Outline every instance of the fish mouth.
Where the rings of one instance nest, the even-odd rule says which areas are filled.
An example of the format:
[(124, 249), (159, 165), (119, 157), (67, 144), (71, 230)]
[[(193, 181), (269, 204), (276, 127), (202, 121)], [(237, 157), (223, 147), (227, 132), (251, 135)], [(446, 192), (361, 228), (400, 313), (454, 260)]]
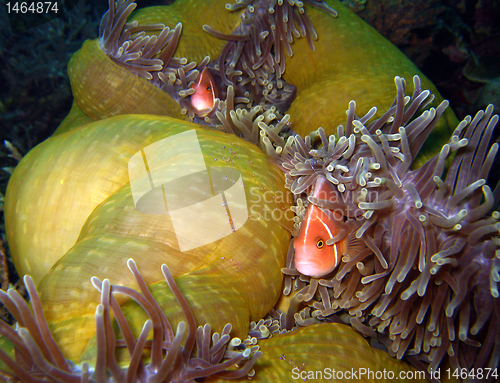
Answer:
[(298, 271), (302, 274), (308, 276), (315, 277), (313, 278), (318, 278), (325, 275), (331, 271), (327, 270), (326, 271), (324, 267), (321, 267), (321, 263), (316, 261), (305, 261), (301, 262), (296, 262), (295, 266)]

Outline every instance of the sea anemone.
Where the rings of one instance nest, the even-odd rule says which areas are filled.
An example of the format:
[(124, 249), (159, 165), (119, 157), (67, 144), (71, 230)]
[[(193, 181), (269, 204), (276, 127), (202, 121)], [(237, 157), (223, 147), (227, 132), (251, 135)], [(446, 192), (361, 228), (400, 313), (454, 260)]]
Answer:
[(244, 9), (240, 17), (241, 22), (230, 35), (224, 34), (216, 31), (208, 25), (203, 26), (204, 30), (223, 40), (228, 41), (216, 61), (214, 66), (220, 78), (221, 86), (225, 89), (229, 86), (234, 87), (236, 97), (241, 97), (237, 107), (249, 107), (260, 104), (267, 108), (272, 106), (280, 112), (286, 111), (296, 97), (296, 87), (282, 79), (286, 65), (286, 55), (293, 56), (292, 44), (295, 38), (305, 37), (311, 50), (314, 51), (314, 42), (318, 37), (314, 27), (304, 9), (304, 4), (321, 9), (333, 17), (337, 16), (337, 12), (325, 3), (316, 1), (307, 0), (303, 2), (284, 1), (278, 3), (271, 1), (261, 1), (245, 0), (233, 5), (228, 4), (226, 8), (232, 11)]
[[(199, 324), (209, 323), (219, 333), (227, 322), (221, 312), (232, 316), (233, 336), (246, 337), (250, 320), (258, 321), (273, 307), (280, 294), (282, 281), (282, 270), (291, 234), (282, 227), (288, 219), (282, 211), (290, 206), (290, 202), (280, 198), (290, 196), (284, 185), (284, 176), (255, 145), (231, 135), (167, 117), (140, 115), (124, 115), (101, 120), (50, 138), (24, 157), (11, 177), (6, 208), (11, 249), (19, 272), (32, 275), (40, 295), (46, 318), (54, 330), (54, 336), (67, 358), (78, 360), (91, 338), (95, 335), (94, 314), (99, 297), (89, 281), (92, 276), (111, 279), (113, 283), (134, 287), (136, 282), (123, 266), (127, 258), (133, 258), (142, 272), (147, 285), (156, 292), (156, 298), (174, 326), (183, 318), (174, 305), (175, 299), (165, 286), (160, 270), (161, 264), (166, 263), (191, 306)], [(225, 225), (226, 235), (187, 251), (180, 251), (175, 228), (168, 214), (146, 214), (137, 209), (133, 200), (128, 169), (129, 158), (143, 149), (169, 137), (181, 147), (176, 137), (187, 132), (195, 133), (206, 166), (229, 175), (231, 171), (239, 173), (247, 195), (248, 216), (244, 225), (233, 232), (226, 218)], [(34, 219), (22, 229), (21, 210), (33, 215), (31, 191), (37, 193), (35, 201), (40, 201), (44, 225), (40, 227)], [(165, 160), (161, 167), (181, 162), (186, 169), (196, 164), (196, 158), (181, 150), (176, 156)], [(129, 305), (127, 315), (135, 318), (140, 329), (145, 321), (134, 305)], [(39, 176), (49, 177), (41, 190), (29, 186), (40, 182)], [(211, 209), (212, 222), (221, 222), (220, 210)], [(25, 250), (33, 245), (37, 250), (34, 259)], [(192, 233), (193, 238), (203, 238), (203, 229), (212, 225)], [(203, 192), (203, 182), (193, 180), (192, 191), (197, 184)], [(14, 197), (19, 187), (25, 196), (19, 199)], [(271, 219), (270, 212), (278, 212), (280, 220)], [(264, 283), (267, 289), (256, 294)], [(126, 305), (124, 296), (117, 301)], [(51, 161), (52, 156), (57, 156), (58, 161)]]
[[(282, 113), (289, 108), (296, 95), (296, 88), (282, 79), (285, 68), (285, 53), (291, 56), (294, 38), (306, 37), (311, 50), (315, 50), (313, 40), (318, 37), (316, 32), (301, 3), (286, 1), (279, 4), (275, 2), (249, 0), (238, 2), (234, 5), (229, 4), (225, 7), (231, 11), (244, 10), (240, 17), (242, 22), (229, 34), (222, 33), (207, 25), (202, 26), (205, 31), (222, 40), (227, 42), (216, 60), (211, 63), (208, 55), (198, 64), (193, 61), (189, 63), (186, 58), (173, 57), (178, 45), (182, 27), (179, 22), (172, 30), (163, 24), (139, 25), (137, 20), (125, 23), (136, 6), (133, 0), (110, 0), (109, 7), (101, 22), (99, 34), (100, 47), (114, 63), (149, 81), (154, 85), (163, 90), (178, 102), (191, 121), (206, 124), (218, 123), (217, 113), (226, 111), (225, 103), (218, 104), (232, 92), (235, 107), (249, 109), (253, 106), (260, 105), (265, 109), (272, 108)], [(192, 85), (206, 66), (216, 78), (221, 94), (209, 110), (198, 111), (191, 103), (190, 97), (194, 92)], [(306, 4), (319, 8), (333, 16), (338, 14), (325, 3), (307, 0)], [(145, 35), (156, 30), (158, 35)]]
[[(97, 353), (94, 366), (87, 363), (79, 365), (65, 359), (49, 331), (42, 312), (38, 295), (32, 279), (28, 276), (23, 277), (31, 298), (32, 311), (16, 291), (11, 289), (6, 293), (0, 291), (0, 299), (14, 313), (19, 325), (14, 329), (0, 322), (0, 333), (11, 341), (16, 350), (15, 360), (6, 354), (7, 343), (3, 342), (0, 351), (0, 360), (8, 366), (10, 371), (0, 371), (0, 380), (7, 382), (143, 382), (193, 382), (202, 377), (204, 381), (219, 382), (228, 379), (245, 379), (256, 377), (258, 382), (285, 381), (299, 376), (306, 380), (312, 375), (318, 377), (317, 371), (329, 366), (325, 371), (335, 377), (335, 370), (354, 370), (361, 364), (368, 366), (383, 366), (393, 373), (398, 371), (415, 378), (416, 382), (425, 383), (419, 372), (389, 357), (387, 353), (369, 346), (363, 338), (346, 325), (330, 323), (295, 329), (291, 332), (279, 329), (279, 321), (270, 319), (251, 322), (249, 337), (242, 341), (237, 338), (230, 339), (231, 326), (227, 324), (220, 335), (214, 332), (210, 343), (210, 325), (199, 326), (194, 336), (194, 318), (187, 303), (177, 287), (166, 265), (162, 265), (162, 273), (179, 303), (187, 321), (187, 334), (184, 322), (179, 323), (175, 337), (167, 318), (163, 314), (147, 287), (133, 260), (129, 259), (127, 264), (139, 286), (140, 292), (121, 286), (110, 285), (109, 280), (101, 281), (93, 276), (92, 283), (101, 294), (101, 301), (96, 310)], [(128, 296), (140, 305), (150, 318), (144, 323), (140, 336), (136, 340), (115, 298), (117, 294)], [(125, 347), (129, 354), (129, 365), (123, 369), (116, 357)], [(110, 316), (111, 311), (117, 321), (119, 331), (124, 339), (116, 340)], [(265, 361), (259, 366), (255, 366), (263, 357), (256, 340), (266, 348)], [(368, 383), (372, 380), (366, 374), (359, 376), (358, 382)], [(320, 357), (312, 360), (307, 357), (311, 352)], [(146, 335), (153, 330), (152, 340), (146, 340)], [(185, 343), (181, 347), (182, 334), (187, 335)], [(259, 369), (259, 376), (254, 375), (253, 367)], [(344, 359), (337, 356), (349, 354)], [(353, 348), (359, 352), (352, 355)], [(144, 353), (148, 358), (145, 364)]]
[[(250, 133), (240, 129), (239, 118), (245, 113), (254, 120), (263, 113), (274, 114), (279, 121), (287, 109), (293, 117), (294, 131), (307, 134), (311, 123), (324, 127), (328, 134), (333, 133), (333, 125), (328, 116), (335, 120), (344, 115), (344, 105), (354, 98), (360, 108), (370, 108), (375, 102), (385, 109), (392, 101), (391, 79), (396, 75), (407, 76), (419, 74), (425, 87), (432, 90), (438, 102), (442, 98), (433, 85), (408, 58), (337, 0), (300, 2), (288, 1), (284, 2), (248, 0), (226, 5), (229, 12), (219, 13), (227, 1), (219, 0), (193, 5), (187, 0), (178, 0), (169, 6), (149, 7), (134, 12), (135, 2), (120, 0), (112, 3), (101, 24), (99, 40), (85, 42), (81, 50), (73, 56), (67, 67), (75, 100), (72, 111), (55, 133), (60, 134), (84, 123), (83, 118), (102, 119), (120, 114), (139, 113), (170, 116), (212, 126), (259, 143), (259, 128)], [(209, 70), (220, 90), (211, 110), (197, 111), (189, 101), (196, 80), (203, 69)], [(432, 134), (440, 140), (447, 136), (456, 119), (449, 108)], [(423, 151), (435, 152), (437, 145), (427, 144)], [(338, 14), (333, 8), (342, 10), (341, 17), (331, 17)], [(369, 65), (375, 61), (380, 65)]]
[[(491, 212), (500, 198), (499, 186), (492, 192), (486, 181), (498, 149), (498, 144), (489, 145), (498, 116), (492, 116), (492, 106), (461, 122), (438, 154), (419, 168), (411, 170), (412, 162), (447, 106), (447, 101), (418, 115), (417, 113), (432, 97), (429, 91), (421, 89), (419, 77), (414, 77), (414, 92), (411, 98), (404, 96), (405, 81), (396, 76), (397, 95), (392, 106), (381, 118), (370, 121), (377, 109), (372, 109), (363, 117), (357, 117), (355, 101), (349, 104), (346, 126), (338, 126), (339, 137), (327, 136), (322, 128), (304, 139), (300, 136), (290, 137), (287, 142), (265, 137), (268, 152), (285, 172), (288, 187), (298, 198), (297, 221), (301, 218), (308, 203), (312, 203), (323, 209), (340, 228), (340, 234), (326, 241), (329, 246), (345, 238), (352, 229), (366, 247), (355, 256), (345, 254), (339, 266), (333, 272), (318, 279), (302, 276), (293, 266), (293, 250), (287, 259), (285, 294), (290, 293), (294, 278), (297, 291), (287, 317), (286, 326), (301, 325), (326, 320), (334, 313), (347, 312), (352, 326), (369, 337), (378, 337), (391, 354), (401, 358), (406, 357), (422, 368), (427, 363), (429, 372), (435, 371), (447, 358), (452, 368), (497, 368), (500, 360), (500, 306), (498, 286), (500, 279), (500, 212)], [(336, 197), (325, 200), (308, 196), (315, 179), (320, 176), (326, 177), (336, 189)], [(302, 303), (315, 310), (309, 315), (294, 314)]]
[[(191, 382), (197, 378), (216, 375), (226, 379), (233, 379), (254, 374), (252, 368), (255, 362), (262, 354), (255, 345), (237, 338), (230, 339), (231, 325), (227, 324), (220, 333), (211, 334), (210, 325), (200, 326), (196, 331), (195, 319), (186, 301), (177, 286), (167, 266), (162, 264), (161, 270), (170, 289), (175, 296), (187, 321), (179, 322), (175, 335), (169, 322), (148, 289), (133, 260), (129, 259), (126, 264), (134, 277), (141, 292), (118, 285), (110, 285), (110, 281), (106, 279), (101, 282), (98, 278), (92, 277), (92, 283), (101, 295), (101, 303), (96, 307), (95, 316), (97, 350), (96, 365), (90, 368), (87, 362), (78, 367), (66, 360), (52, 337), (44, 317), (38, 294), (32, 279), (28, 276), (24, 276), (24, 282), (30, 295), (32, 310), (14, 288), (5, 292), (0, 290), (0, 300), (9, 310), (17, 321), (17, 326), (15, 330), (0, 320), (0, 334), (10, 341), (16, 347), (16, 359), (12, 359), (0, 349), (0, 358), (12, 371), (16, 379), (8, 381), (20, 381), (28, 383), (45, 381), (70, 382), (133, 382), (139, 381), (158, 382)], [(138, 303), (150, 318), (144, 323), (140, 336), (135, 340), (127, 321), (115, 298), (116, 294), (124, 295)], [(127, 348), (130, 359), (128, 368), (119, 367), (115, 354), (116, 348)], [(111, 311), (116, 319), (123, 340), (116, 340), (111, 320)], [(149, 363), (145, 365), (143, 361), (143, 354), (146, 349), (149, 355)], [(13, 377), (9, 372), (2, 371), (3, 377)], [(153, 334), (152, 341), (146, 338), (152, 329)], [(187, 336), (183, 346), (180, 345), (185, 335)]]
[[(338, 2), (308, 0), (303, 2), (289, 1), (247, 0), (225, 5), (228, 11), (222, 18), (218, 13), (193, 36), (184, 34), (186, 29), (192, 30), (195, 22), (205, 22), (208, 9), (190, 13), (187, 19), (177, 14), (183, 7), (183, 1), (177, 1), (171, 6), (140, 10), (132, 15), (135, 5), (131, 0), (120, 0), (111, 5), (101, 23), (99, 45), (104, 53), (118, 66), (138, 75), (170, 96), (181, 106), (182, 114), (197, 123), (210, 125), (258, 143), (259, 128), (250, 134), (231, 123), (247, 110), (253, 118), (269, 110), (279, 120), (289, 108), (294, 119), (295, 131), (306, 132), (311, 122), (310, 110), (314, 107), (316, 120), (321, 124), (325, 116), (343, 114), (343, 105), (353, 98), (364, 107), (371, 107), (374, 99), (388, 107), (392, 96), (390, 81), (394, 75), (411, 75), (420, 73), (416, 66), (369, 26)], [(205, 67), (213, 74), (219, 95), (212, 109), (200, 111), (191, 105), (192, 86)], [(196, 50), (198, 39), (202, 42), (209, 37), (218, 38), (221, 49), (214, 42), (207, 52), (218, 52), (211, 57), (207, 55), (200, 59), (200, 50)], [(433, 134), (439, 136), (448, 135), (447, 126), (456, 120), (451, 110), (447, 110)], [(440, 100), (441, 96), (425, 76), (420, 74), (423, 82)], [(346, 51), (350, 44), (364, 44), (363, 49)], [(346, 85), (352, 81), (354, 76), (359, 87), (354, 90)], [(332, 133), (331, 123), (325, 121), (324, 127), (327, 132)], [(164, 23), (183, 20), (170, 28)], [(316, 23), (322, 32), (322, 38), (318, 40)], [(119, 88), (114, 93), (126, 94), (126, 89)], [(341, 19), (334, 8), (344, 10)], [(83, 78), (75, 78), (74, 82), (80, 86)], [(378, 66), (367, 65), (372, 61), (380, 61)], [(217, 29), (230, 29), (230, 34)], [(210, 10), (218, 6), (218, 2), (211, 5)], [(110, 104), (110, 100), (103, 100), (102, 104)], [(201, 51), (207, 51), (206, 43)], [(308, 71), (303, 68), (316, 68)]]

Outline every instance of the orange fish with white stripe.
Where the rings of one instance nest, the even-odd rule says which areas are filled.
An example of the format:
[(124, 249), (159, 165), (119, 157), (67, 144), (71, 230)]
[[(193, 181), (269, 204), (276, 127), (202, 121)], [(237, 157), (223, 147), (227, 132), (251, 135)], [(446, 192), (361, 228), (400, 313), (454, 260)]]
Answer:
[[(355, 238), (355, 231), (348, 233), (340, 240), (332, 244), (327, 244), (328, 239), (332, 239), (341, 233), (344, 228), (344, 223), (343, 216), (336, 217), (331, 211), (321, 208), (311, 202), (308, 206), (297, 237), (294, 242), (295, 254), (295, 267), (302, 274), (316, 278), (319, 278), (328, 274), (335, 269), (344, 255), (356, 255), (361, 249), (361, 241)], [(338, 201), (338, 197), (332, 184), (325, 177), (318, 177), (315, 182), (313, 189), (312, 196), (319, 199), (334, 201)]]
[(205, 114), (209, 112), (214, 106), (215, 100), (218, 96), (218, 89), (216, 85), (213, 77), (207, 67), (205, 67), (200, 74), (198, 79), (196, 83), (191, 87), (196, 91), (191, 96), (191, 102), (193, 106), (196, 110)]

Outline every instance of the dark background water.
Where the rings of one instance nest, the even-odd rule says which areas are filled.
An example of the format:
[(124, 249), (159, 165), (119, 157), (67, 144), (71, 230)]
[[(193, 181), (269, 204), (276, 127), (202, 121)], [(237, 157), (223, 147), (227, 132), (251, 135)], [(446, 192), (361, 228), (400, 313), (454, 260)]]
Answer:
[[(444, 97), (448, 99), (459, 118), (472, 114), (489, 103), (499, 105), (500, 79), (500, 0), (346, 0), (342, 1), (395, 44), (434, 82)], [(97, 37), (100, 18), (108, 7), (108, 2), (103, 0), (68, 0), (68, 6), (75, 5), (71, 10), (46, 23), (34, 26), (39, 20), (28, 18), (9, 19), (5, 5), (9, 0), (1, 0), (5, 3), (0, 5), (0, 213), (0, 239), (5, 243), (2, 207), (8, 178), (17, 161), (3, 144), (4, 140), (11, 142), (23, 155), (40, 142), (49, 137), (69, 111), (72, 99), (67, 72), (67, 63), (72, 54), (81, 47), (83, 41)], [(139, 8), (151, 5), (166, 4), (169, 0), (137, 0)]]

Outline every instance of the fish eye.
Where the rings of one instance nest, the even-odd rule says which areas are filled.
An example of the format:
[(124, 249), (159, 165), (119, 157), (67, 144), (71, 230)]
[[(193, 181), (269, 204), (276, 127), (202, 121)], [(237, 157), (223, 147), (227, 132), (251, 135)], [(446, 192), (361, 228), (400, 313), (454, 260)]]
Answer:
[(206, 88), (207, 91), (210, 91), (211, 89), (210, 85), (207, 85)]
[(318, 249), (322, 249), (324, 246), (324, 240), (320, 238), (318, 238), (316, 244), (316, 245)]

